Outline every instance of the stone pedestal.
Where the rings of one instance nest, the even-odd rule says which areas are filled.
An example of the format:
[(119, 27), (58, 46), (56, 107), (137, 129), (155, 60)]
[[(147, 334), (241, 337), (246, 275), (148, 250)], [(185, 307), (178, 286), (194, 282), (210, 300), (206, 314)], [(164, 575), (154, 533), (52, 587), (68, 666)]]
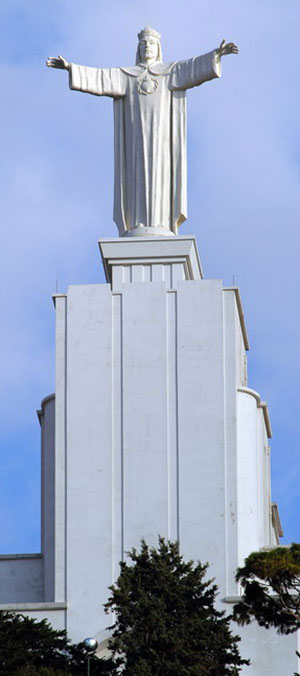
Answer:
[(165, 237), (131, 238), (125, 241), (120, 239), (107, 239), (98, 241), (107, 280), (111, 285), (113, 292), (122, 291), (122, 284), (140, 282), (163, 282), (168, 290), (176, 288), (177, 282), (187, 280), (198, 280), (204, 278), (195, 238), (191, 236), (186, 237), (175, 237), (171, 241)]

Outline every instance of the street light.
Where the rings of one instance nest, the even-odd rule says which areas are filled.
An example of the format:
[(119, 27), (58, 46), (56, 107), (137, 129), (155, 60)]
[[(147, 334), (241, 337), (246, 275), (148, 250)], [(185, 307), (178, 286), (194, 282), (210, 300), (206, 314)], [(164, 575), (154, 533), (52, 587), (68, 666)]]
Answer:
[(90, 661), (92, 656), (95, 652), (97, 650), (98, 644), (98, 643), (96, 639), (91, 637), (89, 637), (83, 640), (83, 644), (87, 654), (87, 676), (90, 676)]

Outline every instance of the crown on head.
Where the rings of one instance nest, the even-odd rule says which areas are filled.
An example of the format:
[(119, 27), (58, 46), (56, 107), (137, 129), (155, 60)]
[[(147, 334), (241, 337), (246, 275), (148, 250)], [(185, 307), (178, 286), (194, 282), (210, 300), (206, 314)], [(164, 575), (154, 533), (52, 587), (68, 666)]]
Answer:
[(151, 35), (157, 39), (158, 40), (162, 39), (161, 38), (161, 34), (150, 26), (147, 26), (141, 30), (138, 34), (138, 37), (139, 41), (143, 39), (146, 35)]

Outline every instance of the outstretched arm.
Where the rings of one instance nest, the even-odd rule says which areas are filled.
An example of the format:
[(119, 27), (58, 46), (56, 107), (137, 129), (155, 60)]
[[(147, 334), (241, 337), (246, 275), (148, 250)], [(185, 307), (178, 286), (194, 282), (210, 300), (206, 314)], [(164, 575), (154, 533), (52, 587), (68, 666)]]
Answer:
[(218, 48), (206, 54), (183, 61), (179, 61), (173, 66), (170, 81), (170, 88), (173, 90), (182, 90), (192, 88), (221, 75), (221, 57), (228, 54), (234, 53), (238, 53), (238, 47), (233, 43), (227, 43), (224, 39)]
[(198, 86), (205, 82), (217, 77), (221, 77), (221, 64), (220, 59), (217, 59), (216, 49), (206, 54), (181, 61), (176, 62), (172, 68), (169, 86), (171, 90), (184, 90)]
[(47, 58), (46, 65), (50, 67), (69, 71), (69, 85), (71, 89), (80, 91), (100, 96), (109, 96), (113, 98), (124, 96), (126, 92), (126, 75), (118, 68), (105, 69), (82, 66), (68, 62), (63, 56)]

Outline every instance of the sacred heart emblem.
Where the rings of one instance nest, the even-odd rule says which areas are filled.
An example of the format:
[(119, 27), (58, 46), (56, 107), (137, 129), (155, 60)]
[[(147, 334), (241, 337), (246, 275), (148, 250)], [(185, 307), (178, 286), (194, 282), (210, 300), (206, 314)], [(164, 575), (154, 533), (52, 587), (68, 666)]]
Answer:
[(139, 94), (146, 95), (152, 94), (156, 92), (158, 85), (158, 80), (157, 80), (153, 78), (148, 74), (146, 74), (141, 80), (137, 80), (137, 86)]

